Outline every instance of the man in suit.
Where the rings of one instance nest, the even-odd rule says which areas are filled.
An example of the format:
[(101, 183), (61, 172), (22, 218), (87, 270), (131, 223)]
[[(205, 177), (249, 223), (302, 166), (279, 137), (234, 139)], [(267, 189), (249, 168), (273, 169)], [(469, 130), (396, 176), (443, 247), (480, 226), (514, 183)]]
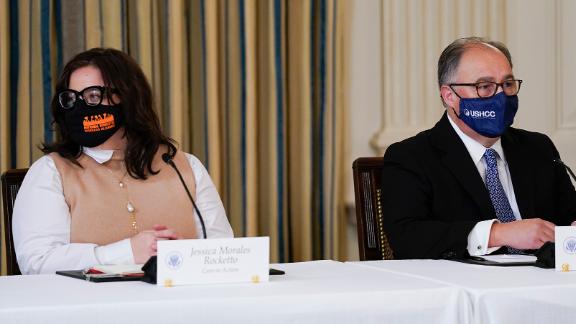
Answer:
[(510, 127), (518, 107), (518, 94), (522, 81), (514, 78), (510, 53), (503, 44), (474, 37), (456, 40), (443, 51), (438, 64), (438, 79), (440, 93), (446, 112), (434, 127), (389, 147), (384, 156), (385, 163), (383, 179), (383, 211), (386, 231), (396, 258), (461, 258), (470, 255), (483, 255), (493, 253), (518, 253), (540, 248), (545, 242), (554, 240), (554, 225), (571, 225), (576, 218), (576, 193), (554, 145), (546, 135)]

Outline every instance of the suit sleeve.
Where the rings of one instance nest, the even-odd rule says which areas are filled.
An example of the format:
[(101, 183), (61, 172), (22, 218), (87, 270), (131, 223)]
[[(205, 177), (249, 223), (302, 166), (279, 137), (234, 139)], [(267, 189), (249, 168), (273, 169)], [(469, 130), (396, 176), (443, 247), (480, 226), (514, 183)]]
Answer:
[(383, 214), (385, 229), (396, 258), (401, 259), (414, 258), (445, 259), (460, 258), (467, 255), (467, 241), (468, 235), (477, 222), (472, 220), (459, 220), (458, 215), (437, 215), (444, 209), (435, 207), (448, 204), (451, 197), (440, 189), (431, 175), (433, 170), (425, 167), (426, 163), (422, 155), (418, 154), (413, 150), (402, 143), (390, 145), (384, 157), (384, 168), (382, 181), (383, 195)]

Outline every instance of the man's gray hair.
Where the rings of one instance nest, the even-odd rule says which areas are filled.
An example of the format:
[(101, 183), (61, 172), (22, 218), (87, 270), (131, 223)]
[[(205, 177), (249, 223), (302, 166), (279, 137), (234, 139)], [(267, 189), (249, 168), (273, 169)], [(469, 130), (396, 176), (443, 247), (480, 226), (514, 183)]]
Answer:
[(460, 59), (465, 50), (471, 47), (479, 45), (492, 46), (501, 51), (506, 56), (511, 68), (512, 66), (512, 59), (509, 51), (503, 43), (497, 41), (493, 41), (480, 37), (467, 37), (465, 38), (461, 38), (454, 41), (444, 49), (438, 61), (438, 86), (441, 87), (442, 85), (450, 83), (457, 71)]

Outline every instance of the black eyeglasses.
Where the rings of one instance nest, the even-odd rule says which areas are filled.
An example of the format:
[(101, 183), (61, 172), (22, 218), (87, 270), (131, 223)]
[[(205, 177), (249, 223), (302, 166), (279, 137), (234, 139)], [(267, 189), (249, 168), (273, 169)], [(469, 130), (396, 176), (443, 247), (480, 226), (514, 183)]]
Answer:
[(482, 81), (474, 83), (454, 83), (448, 85), (454, 92), (459, 98), (462, 98), (458, 94), (453, 87), (456, 86), (468, 86), (475, 87), (479, 98), (489, 98), (493, 96), (497, 93), (499, 87), (501, 87), (506, 96), (511, 96), (516, 95), (519, 91), (523, 80), (510, 79), (512, 80), (506, 80), (501, 83), (499, 83), (488, 81)]
[(70, 89), (64, 90), (58, 94), (58, 98), (60, 105), (63, 109), (69, 109), (73, 108), (76, 102), (79, 98), (83, 100), (89, 106), (96, 106), (100, 104), (105, 96), (110, 95), (115, 92), (113, 89), (107, 87), (97, 86), (91, 86), (79, 91), (80, 92)]

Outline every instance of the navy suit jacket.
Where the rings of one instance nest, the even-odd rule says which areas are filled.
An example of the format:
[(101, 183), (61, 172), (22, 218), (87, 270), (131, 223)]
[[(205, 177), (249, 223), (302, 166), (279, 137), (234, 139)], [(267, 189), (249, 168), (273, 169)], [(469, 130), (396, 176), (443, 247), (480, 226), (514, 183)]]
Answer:
[[(383, 214), (385, 229), (396, 258), (461, 258), (467, 256), (467, 236), (478, 221), (496, 218), (485, 184), (464, 144), (450, 124), (446, 112), (434, 127), (406, 140), (391, 145), (384, 154), (383, 186)], [(568, 225), (576, 219), (576, 192), (564, 167), (553, 160), (559, 159), (559, 153), (550, 139), (545, 135), (510, 127), (500, 138), (509, 169), (518, 206), (522, 219), (541, 218), (559, 225)]]

